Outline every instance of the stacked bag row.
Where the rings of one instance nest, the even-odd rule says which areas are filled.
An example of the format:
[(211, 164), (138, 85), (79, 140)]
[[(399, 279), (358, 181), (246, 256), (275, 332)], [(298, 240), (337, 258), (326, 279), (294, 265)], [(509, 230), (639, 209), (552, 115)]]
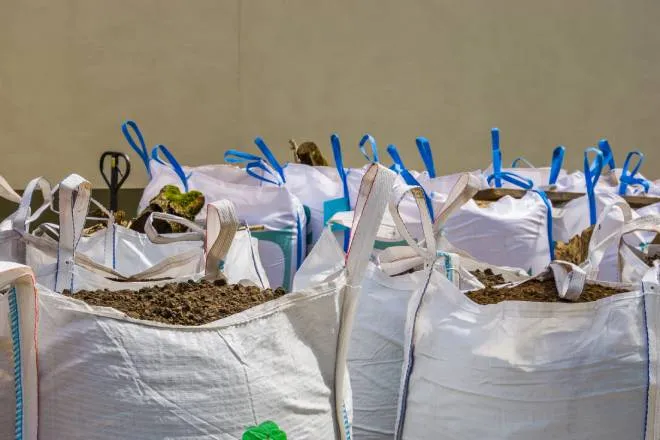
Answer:
[[(406, 170), (394, 147), (387, 148), (395, 163), (390, 171), (379, 164), (374, 139), (365, 135), (359, 147), (372, 146), (371, 164), (359, 169), (343, 169), (338, 137), (331, 138), (337, 168), (277, 163), (264, 141), (256, 140), (263, 157), (236, 151), (228, 152), (228, 160), (245, 163), (245, 168), (223, 165), (183, 168), (166, 148), (159, 145), (149, 157), (137, 125), (129, 124), (152, 178), (140, 205), (145, 206), (166, 183), (203, 192), (208, 204), (193, 223), (154, 212), (141, 235), (116, 223), (112, 213), (104, 212), (105, 229), (88, 235), (82, 231), (94, 202), (89, 182), (74, 174), (53, 188), (43, 179), (32, 180), (21, 197), (7, 190), (1, 194), (19, 203), (18, 211), (0, 224), (1, 283), (9, 288), (0, 301), (0, 339), (9, 350), (0, 354), (0, 400), (15, 411), (5, 411), (7, 438), (198, 438), (240, 438), (246, 427), (272, 419), (292, 438), (594, 438), (657, 438), (657, 323), (658, 267), (647, 262), (659, 224), (654, 212), (636, 212), (608, 186), (595, 188), (576, 209), (553, 207), (539, 185), (520, 199), (507, 197), (483, 207), (471, 199), (491, 177), (482, 172), (436, 177), (430, 166), (422, 174)], [(202, 326), (177, 326), (136, 319), (114, 309), (89, 305), (68, 295), (79, 290), (137, 290), (182, 280), (216, 280), (265, 288), (282, 285), (292, 293)], [(488, 270), (514, 285), (552, 278), (560, 298), (575, 302), (588, 286), (601, 283), (602, 273), (611, 273), (619, 293), (597, 301), (575, 304), (508, 301), (481, 305), (465, 295), (487, 287), (474, 273)], [(555, 237), (573, 210), (593, 228), (586, 260), (578, 265), (554, 257)], [(151, 225), (162, 219), (181, 223), (189, 232), (159, 235)], [(60, 222), (31, 227), (47, 209), (56, 211)], [(595, 149), (585, 169), (593, 179), (602, 150)], [(44, 203), (32, 211), (32, 195), (41, 191)], [(429, 143), (419, 142), (424, 159), (430, 157)], [(250, 232), (252, 224), (264, 229)]]

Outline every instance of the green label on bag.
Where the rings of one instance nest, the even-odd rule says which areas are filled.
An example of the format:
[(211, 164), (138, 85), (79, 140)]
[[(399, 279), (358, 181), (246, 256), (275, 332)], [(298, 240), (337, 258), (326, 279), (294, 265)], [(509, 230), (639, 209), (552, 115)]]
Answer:
[(267, 421), (258, 426), (248, 428), (242, 437), (242, 440), (287, 440), (287, 436), (278, 426), (278, 425), (271, 421)]
[[(336, 213), (350, 211), (350, 207), (347, 199), (343, 198), (340, 198), (328, 200), (324, 202), (324, 225), (327, 225), (328, 222)], [(330, 226), (332, 231), (339, 231), (351, 229), (341, 225), (334, 224)]]

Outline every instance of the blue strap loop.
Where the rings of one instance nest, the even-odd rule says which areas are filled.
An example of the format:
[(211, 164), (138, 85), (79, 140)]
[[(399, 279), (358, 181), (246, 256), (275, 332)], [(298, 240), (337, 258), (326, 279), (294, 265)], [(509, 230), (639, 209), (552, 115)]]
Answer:
[(431, 199), (425, 190), (404, 165), (402, 160), (395, 145), (388, 145), (387, 151), (395, 163), (389, 168), (398, 173), (404, 180), (407, 185), (418, 186), (422, 189), (431, 220), (435, 218)]
[[(649, 181), (641, 177), (635, 177), (639, 170), (643, 162), (645, 157), (642, 152), (636, 150), (628, 153), (623, 166), (620, 181), (619, 194), (623, 196), (626, 192), (628, 185), (637, 185), (642, 186), (646, 194), (650, 189), (650, 185)], [(630, 171), (629, 168), (631, 159), (636, 157), (637, 161), (634, 167)]]
[(491, 131), (492, 153), (493, 173), (486, 179), (489, 185), (494, 181), (496, 188), (502, 188), (502, 181), (508, 182), (523, 189), (528, 190), (533, 187), (533, 183), (531, 180), (510, 172), (502, 172), (502, 153), (500, 149), (499, 129), (494, 127)]
[(436, 172), (431, 148), (430, 143), (427, 138), (421, 137), (416, 137), (416, 144), (421, 157), (428, 173), (430, 178), (436, 178)]
[[(359, 143), (359, 148), (363, 155), (369, 162), (378, 163), (380, 162), (376, 142), (373, 136), (369, 134), (365, 134), (361, 139)], [(370, 157), (366, 151), (365, 145), (368, 141), (370, 144), (373, 157)]]
[[(171, 152), (163, 145), (157, 145), (152, 149), (152, 153), (151, 155), (152, 159), (164, 165), (171, 167), (173, 171), (177, 174), (183, 185), (185, 193), (189, 191), (188, 181), (192, 174), (190, 172), (187, 176), (182, 167)], [(159, 157), (159, 153), (162, 153), (164, 155), (167, 162)]]
[[(343, 197), (345, 201), (345, 205), (350, 208), (350, 194), (348, 186), (347, 176), (348, 172), (344, 167), (339, 136), (335, 132), (331, 136), (331, 143), (334, 161), (340, 178), (342, 183), (343, 193)], [(343, 247), (345, 252), (348, 252), (350, 241), (350, 231), (345, 231)]]
[(555, 243), (553, 237), (553, 230), (552, 209), (552, 205), (545, 192), (541, 190), (532, 190), (539, 195), (546, 206), (547, 210), (547, 231), (549, 244), (550, 256), (551, 261), (555, 261)]
[(253, 141), (265, 157), (268, 163), (275, 171), (280, 176), (282, 183), (286, 183), (286, 180), (282, 165), (279, 163), (270, 149), (261, 137), (258, 137)]
[(606, 139), (601, 139), (598, 143), (598, 148), (603, 154), (604, 158), (603, 167), (605, 167), (605, 165), (609, 166), (610, 170), (614, 170), (616, 167), (613, 152), (611, 147), (609, 143)]
[[(260, 160), (260, 161), (249, 162), (245, 168), (247, 174), (255, 178), (264, 182), (270, 183), (277, 186), (280, 186), (284, 184), (280, 175), (264, 161)], [(255, 169), (263, 170), (263, 174), (256, 173)], [(265, 176), (271, 176), (272, 179), (267, 177)]]
[(347, 180), (347, 171), (344, 167), (340, 141), (338, 134), (333, 133), (331, 136), (331, 144), (332, 148), (333, 156), (338, 173), (342, 183), (344, 197), (350, 203), (350, 197), (348, 185)]
[(551, 167), (549, 179), (549, 184), (554, 185), (558, 178), (562, 168), (564, 160), (565, 152), (565, 147), (560, 145), (556, 147), (553, 151), (551, 162)]
[[(132, 120), (129, 120), (122, 123), (121, 129), (124, 136), (132, 149), (136, 152), (143, 162), (150, 180), (152, 177), (150, 166), (150, 156), (143, 136), (136, 122)], [(130, 131), (132, 130), (137, 138), (137, 143)]]
[[(602, 151), (593, 147), (588, 147), (584, 153), (584, 169), (586, 189), (589, 203), (590, 223), (592, 226), (596, 224), (597, 220), (596, 202), (595, 195), (595, 188), (603, 169), (605, 162), (605, 157)], [(590, 162), (590, 152), (595, 155), (592, 162)]]
[(259, 161), (263, 159), (256, 155), (250, 153), (244, 152), (238, 150), (230, 149), (225, 152), (224, 157), (225, 162), (232, 164), (238, 164), (253, 161)]
[[(254, 142), (263, 155), (263, 157), (253, 154), (233, 149), (225, 151), (224, 158), (225, 162), (232, 164), (241, 164), (245, 163), (245, 169), (247, 174), (261, 181), (280, 186), (286, 182), (284, 171), (284, 167), (278, 162), (270, 149), (261, 137), (256, 137)], [(259, 170), (263, 171), (263, 176), (254, 171)], [(267, 174), (271, 178), (266, 177)]]

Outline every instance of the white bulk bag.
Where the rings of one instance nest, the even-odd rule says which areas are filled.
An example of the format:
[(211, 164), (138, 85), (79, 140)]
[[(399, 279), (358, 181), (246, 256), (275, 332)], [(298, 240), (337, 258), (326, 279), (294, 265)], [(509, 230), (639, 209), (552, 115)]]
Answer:
[[(644, 280), (628, 292), (592, 302), (575, 304), (507, 301), (490, 305), (479, 305), (473, 302), (450, 281), (430, 270), (426, 286), (415, 294), (409, 303), (406, 335), (406, 359), (402, 383), (396, 439), (469, 439), (486, 438), (494, 440), (595, 439), (618, 440), (632, 438), (657, 439), (660, 435), (656, 402), (660, 396), (657, 385), (660, 297), (657, 267), (646, 275)], [(584, 283), (586, 276), (583, 271), (580, 276), (566, 275), (571, 285)]]
[[(219, 200), (228, 200), (234, 203), (243, 221), (250, 225), (261, 225), (265, 230), (254, 232), (253, 236), (259, 240), (259, 252), (271, 286), (277, 287), (281, 286), (290, 291), (293, 275), (302, 262), (305, 254), (306, 224), (303, 204), (280, 182), (273, 184), (256, 185), (252, 184), (256, 179), (242, 170), (234, 168), (245, 174), (246, 179), (238, 183), (227, 181), (215, 174), (196, 172), (194, 168), (189, 175), (163, 146), (158, 146), (158, 150), (165, 153), (172, 166), (168, 166), (153, 160), (148, 164), (153, 178), (145, 188), (138, 209), (143, 210), (164, 185), (172, 184), (184, 191), (196, 190), (203, 193), (207, 202)], [(204, 222), (205, 210), (198, 214), (196, 220)]]
[(38, 315), (36, 305), (37, 298), (32, 273), (27, 266), (9, 262), (0, 262), (0, 435), (2, 439), (37, 440), (38, 416), (37, 337)]
[[(379, 222), (385, 208), (394, 176), (385, 168), (373, 166), (365, 176), (355, 220), (349, 254), (330, 281), (285, 296), (229, 317), (198, 327), (167, 325), (129, 318), (113, 309), (89, 306), (80, 301), (46, 291), (40, 290), (40, 402), (43, 409), (40, 415), (40, 439), (175, 439), (205, 438), (236, 439), (250, 426), (272, 419), (293, 439), (349, 439), (351, 412), (345, 362), (355, 305), (375, 233), (371, 225)], [(310, 256), (318, 261), (323, 255)]]
[[(403, 347), (407, 303), (412, 293), (423, 286), (425, 278), (423, 269), (401, 275), (405, 271), (424, 264), (423, 260), (416, 251), (409, 255), (404, 252), (412, 247), (395, 246), (383, 250), (377, 257), (378, 264), (370, 262), (363, 280), (349, 349), (348, 362), (352, 390), (354, 415), (353, 428), (355, 437), (363, 439), (391, 439), (394, 435), (401, 371), (404, 356)], [(465, 174), (449, 197), (450, 200), (439, 214), (437, 224), (432, 227), (422, 190), (404, 185), (396, 185), (389, 217), (397, 220), (397, 226), (407, 230), (399, 212), (406, 192), (412, 192), (419, 222), (425, 225), (426, 235), (432, 249), (435, 245), (435, 234), (445, 220), (478, 190), (478, 181)], [(294, 287), (299, 288), (329, 279), (343, 263), (345, 255), (328, 228), (315, 248), (315, 253), (324, 257), (317, 261), (311, 256), (304, 262), (295, 278)], [(349, 215), (335, 215), (329, 223), (350, 224)], [(465, 281), (476, 282), (470, 287), (484, 287), (466, 271)], [(387, 234), (388, 225), (382, 225), (377, 236)], [(402, 235), (411, 240), (411, 246), (417, 246), (409, 233)]]
[(481, 208), (472, 199), (448, 220), (444, 228), (446, 238), (453, 246), (470, 254), (477, 260), (497, 266), (506, 266), (524, 269), (533, 275), (543, 271), (551, 260), (552, 207), (546, 197), (540, 192), (531, 191), (519, 199), (506, 196)]
[[(207, 205), (208, 212), (206, 233), (200, 229), (190, 233), (158, 235), (153, 228), (151, 219), (161, 217), (171, 221), (186, 222), (182, 219), (162, 213), (153, 213), (146, 225), (150, 242), (155, 241), (163, 248), (164, 257), (151, 266), (146, 266), (138, 272), (122, 273), (80, 250), (81, 238), (91, 198), (91, 184), (80, 176), (74, 174), (66, 178), (59, 186), (59, 236), (57, 241), (47, 236), (38, 237), (30, 234), (24, 234), (23, 239), (27, 244), (27, 262), (33, 269), (38, 282), (53, 291), (109, 288), (114, 291), (129, 286), (137, 288), (150, 284), (150, 280), (187, 279), (199, 277), (204, 272), (205, 258), (224, 259), (228, 256), (232, 258), (225, 271), (229, 276), (229, 282), (249, 281), (255, 285), (268, 286), (257, 255), (250, 243), (249, 235), (244, 235), (244, 239), (236, 243), (235, 209), (229, 201), (220, 201)], [(208, 252), (214, 244), (229, 242), (227, 249), (222, 248), (222, 255)], [(188, 249), (180, 250), (180, 240), (189, 240), (193, 245)], [(202, 252), (201, 244), (205, 239), (207, 253)], [(103, 235), (112, 233), (111, 229), (107, 231), (98, 231)], [(125, 283), (139, 280), (145, 283)], [(135, 266), (140, 266), (139, 261), (134, 261)], [(190, 221), (187, 226), (196, 227)], [(117, 254), (117, 258), (123, 258), (123, 254)]]

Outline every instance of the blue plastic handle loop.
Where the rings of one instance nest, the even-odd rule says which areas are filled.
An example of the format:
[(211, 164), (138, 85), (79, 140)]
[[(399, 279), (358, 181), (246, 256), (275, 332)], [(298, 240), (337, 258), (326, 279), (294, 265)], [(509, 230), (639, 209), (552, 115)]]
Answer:
[(347, 172), (343, 164), (343, 160), (340, 141), (338, 134), (333, 133), (331, 136), (331, 143), (333, 155), (338, 174), (341, 180), (343, 188), (343, 193), (350, 207), (350, 197), (348, 185), (347, 180)]
[(533, 192), (537, 193), (541, 198), (546, 206), (547, 210), (547, 232), (548, 236), (550, 253), (550, 257), (551, 261), (555, 261), (555, 243), (553, 237), (553, 230), (552, 209), (552, 205), (545, 192), (540, 190), (533, 190)]
[(500, 134), (498, 128), (491, 128), (491, 138), (492, 158), (494, 182), (496, 188), (501, 188), (502, 184), (502, 181), (500, 176), (501, 172), (502, 158), (502, 154), (500, 148)]
[[(626, 194), (627, 187), (630, 185), (639, 185), (643, 187), (645, 194), (650, 190), (650, 184), (648, 180), (640, 177), (635, 177), (644, 161), (645, 157), (643, 153), (637, 150), (628, 153), (623, 166), (620, 179), (619, 194), (623, 196)], [(630, 162), (633, 158), (637, 158), (637, 161), (631, 171), (630, 168)]]
[[(605, 157), (600, 149), (589, 147), (584, 151), (584, 169), (586, 189), (589, 203), (590, 225), (595, 225), (597, 221), (597, 217), (595, 193), (595, 188), (605, 163)], [(590, 160), (590, 152), (595, 155), (592, 162)]]
[(279, 175), (283, 183), (286, 183), (286, 181), (282, 165), (279, 163), (270, 149), (261, 137), (258, 137), (253, 141), (265, 157), (268, 163)]
[(421, 137), (416, 137), (416, 144), (421, 157), (428, 173), (430, 178), (436, 178), (436, 172), (431, 148), (430, 143), (427, 138)]
[[(158, 145), (153, 148), (152, 153), (152, 159), (156, 160), (161, 163), (170, 166), (175, 172), (181, 181), (184, 187), (184, 191), (187, 192), (189, 191), (188, 180), (192, 174), (186, 175), (182, 167), (171, 152), (163, 145)], [(165, 156), (167, 163), (158, 157), (160, 152)]]
[(556, 147), (553, 151), (551, 162), (551, 167), (549, 179), (549, 184), (554, 185), (558, 178), (562, 168), (564, 160), (565, 154), (565, 147), (560, 145)]
[(523, 189), (528, 190), (532, 188), (534, 184), (531, 180), (510, 172), (502, 172), (502, 153), (500, 149), (500, 134), (498, 128), (493, 128), (491, 132), (492, 154), (493, 172), (487, 179), (489, 186), (494, 180), (495, 188), (502, 188), (502, 181), (508, 182)]
[[(245, 163), (245, 169), (247, 174), (263, 182), (274, 184), (280, 186), (286, 182), (284, 167), (279, 163), (270, 149), (261, 137), (256, 137), (254, 142), (264, 157), (234, 149), (227, 150), (224, 154), (224, 161), (231, 164), (241, 164)], [(259, 170), (263, 171), (263, 175), (254, 171)], [(271, 178), (266, 177), (267, 174)]]
[[(245, 169), (247, 174), (261, 181), (269, 183), (277, 186), (281, 186), (284, 182), (282, 180), (280, 175), (264, 161), (260, 160), (247, 163)], [(255, 169), (262, 170), (264, 174), (260, 174), (254, 171)], [(266, 177), (268, 176), (272, 178)]]
[(526, 167), (532, 168), (536, 168), (534, 165), (525, 158), (521, 156), (519, 157), (518, 157), (512, 161), (511, 168), (517, 168), (519, 163), (520, 162), (521, 162), (528, 166)]
[(395, 145), (390, 145), (386, 148), (388, 153), (394, 161), (394, 165), (389, 169), (391, 169), (401, 175), (407, 185), (418, 186), (422, 189), (431, 220), (435, 218), (431, 199), (423, 187), (404, 165), (402, 160)]
[[(510, 183), (521, 188), (521, 189), (528, 190), (532, 189), (534, 185), (532, 180), (518, 175), (510, 172), (500, 172), (499, 175), (500, 179)], [(487, 177), (487, 183), (490, 185), (492, 181), (498, 178), (494, 173)]]
[[(331, 136), (331, 143), (334, 161), (340, 178), (342, 183), (343, 193), (343, 197), (345, 201), (345, 205), (350, 208), (350, 194), (347, 181), (347, 172), (343, 164), (343, 160), (339, 136), (335, 132)], [(344, 242), (343, 244), (344, 252), (347, 252), (350, 244), (350, 231), (344, 231)]]
[[(373, 136), (369, 134), (365, 134), (361, 139), (359, 143), (359, 148), (365, 158), (370, 162), (379, 163), (379, 157), (376, 142)], [(366, 150), (365, 145), (368, 141), (370, 144), (373, 157), (369, 156)]]
[(607, 139), (601, 139), (598, 143), (598, 149), (603, 153), (604, 159), (603, 168), (606, 164), (612, 170), (616, 169), (615, 161), (612, 149)]
[(232, 164), (237, 164), (255, 161), (260, 161), (263, 159), (256, 155), (250, 153), (244, 152), (237, 150), (231, 149), (224, 152), (224, 158), (225, 162)]
[[(139, 156), (143, 162), (150, 180), (152, 177), (150, 166), (150, 156), (143, 136), (136, 122), (132, 120), (127, 120), (122, 124), (121, 129), (123, 134), (130, 146)], [(137, 138), (137, 143), (131, 134), (130, 130), (132, 130)]]

